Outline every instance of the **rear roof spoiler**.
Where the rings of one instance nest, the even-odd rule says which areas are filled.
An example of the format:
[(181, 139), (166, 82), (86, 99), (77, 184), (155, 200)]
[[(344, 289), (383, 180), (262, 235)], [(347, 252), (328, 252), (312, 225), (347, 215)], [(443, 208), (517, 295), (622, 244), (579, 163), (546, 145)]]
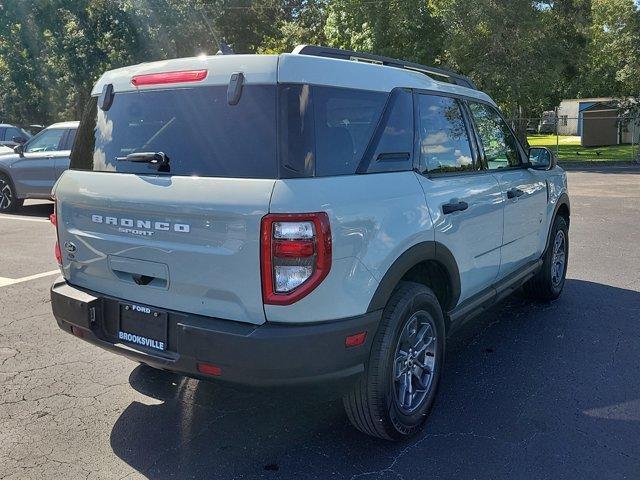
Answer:
[(470, 78), (460, 74), (447, 70), (392, 58), (363, 52), (358, 52), (334, 48), (310, 45), (298, 45), (291, 53), (298, 54), (339, 59), (364, 62), (394, 67), (419, 72), (434, 78), (436, 80), (454, 84), (476, 90), (478, 89)]

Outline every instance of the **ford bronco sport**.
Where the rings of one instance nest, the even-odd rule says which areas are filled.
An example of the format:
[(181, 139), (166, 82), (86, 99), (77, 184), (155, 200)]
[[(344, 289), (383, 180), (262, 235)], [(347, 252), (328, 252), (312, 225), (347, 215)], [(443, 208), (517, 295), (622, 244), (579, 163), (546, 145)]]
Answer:
[(519, 288), (535, 299), (554, 300), (563, 289), (568, 257), (569, 202), (565, 174), (546, 148), (523, 148), (489, 96), (477, 90), (468, 78), (446, 71), (374, 55), (304, 45), (288, 55), (222, 55), (148, 63), (107, 72), (98, 80), (78, 132), (69, 169), (55, 186), (57, 236), (56, 255), (63, 274), (51, 287), (52, 308), (60, 328), (96, 345), (151, 366), (195, 377), (262, 386), (324, 382), (342, 383), (346, 414), (362, 433), (396, 440), (417, 433), (432, 406), (443, 367), (446, 337), (462, 323)]

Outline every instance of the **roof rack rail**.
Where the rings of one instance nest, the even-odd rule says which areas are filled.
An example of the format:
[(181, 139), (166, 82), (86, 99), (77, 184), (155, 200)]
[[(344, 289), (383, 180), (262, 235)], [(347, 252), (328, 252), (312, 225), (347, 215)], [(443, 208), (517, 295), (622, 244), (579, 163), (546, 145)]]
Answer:
[(349, 50), (311, 45), (298, 45), (292, 53), (297, 54), (324, 57), (347, 60), (357, 61), (395, 67), (419, 72), (431, 76), (439, 77), (434, 80), (442, 81), (477, 90), (477, 88), (470, 78), (460, 74), (447, 70), (383, 56), (362, 52), (357, 52)]

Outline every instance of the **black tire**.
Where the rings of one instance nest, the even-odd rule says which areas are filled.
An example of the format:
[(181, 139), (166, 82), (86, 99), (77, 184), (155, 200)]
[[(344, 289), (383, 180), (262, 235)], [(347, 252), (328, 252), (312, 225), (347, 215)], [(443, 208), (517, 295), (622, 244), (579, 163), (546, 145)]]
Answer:
[[(389, 440), (398, 440), (409, 437), (420, 431), (434, 402), (444, 361), (445, 339), (444, 321), (441, 307), (434, 293), (424, 285), (410, 282), (401, 282), (385, 307), (380, 324), (372, 345), (367, 369), (356, 385), (342, 398), (348, 418), (355, 427), (365, 434)], [(396, 352), (399, 347), (402, 353), (403, 339), (412, 331), (414, 323), (422, 329), (412, 338), (419, 338), (420, 332), (429, 331), (429, 340), (436, 340), (431, 351), (425, 351), (425, 357), (416, 356), (409, 367), (406, 362), (397, 362)], [(408, 409), (403, 408), (400, 397), (411, 403), (412, 395), (408, 398), (397, 392), (408, 378), (409, 383), (419, 381), (422, 386), (425, 378), (429, 378), (427, 389), (420, 393), (415, 393), (416, 406)], [(427, 368), (423, 369), (417, 366), (419, 358), (422, 363), (433, 362), (430, 376)], [(410, 372), (401, 375), (402, 381), (394, 379), (401, 365)], [(413, 376), (418, 369), (421, 374)]]
[[(554, 221), (546, 250), (543, 259), (543, 265), (540, 271), (530, 280), (523, 287), (524, 293), (530, 298), (543, 301), (549, 301), (559, 298), (564, 286), (569, 256), (569, 235), (567, 222), (563, 216), (556, 216)], [(554, 267), (558, 262), (554, 262), (555, 246), (560, 236), (562, 238), (564, 257), (562, 268)]]
[(14, 212), (23, 205), (24, 200), (16, 198), (15, 189), (11, 180), (7, 175), (0, 173), (0, 213), (9, 213)]

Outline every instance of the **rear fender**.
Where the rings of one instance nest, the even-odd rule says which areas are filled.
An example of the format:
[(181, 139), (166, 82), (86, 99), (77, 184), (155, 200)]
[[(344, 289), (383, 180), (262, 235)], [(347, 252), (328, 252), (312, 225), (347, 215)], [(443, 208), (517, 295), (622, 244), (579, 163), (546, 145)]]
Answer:
[(435, 261), (447, 272), (449, 279), (448, 292), (449, 301), (447, 305), (441, 305), (446, 312), (458, 303), (461, 291), (459, 270), (454, 257), (447, 247), (436, 241), (426, 241), (414, 245), (397, 258), (388, 270), (380, 282), (370, 303), (367, 311), (370, 312), (384, 308), (399, 282), (411, 268), (425, 261)]

